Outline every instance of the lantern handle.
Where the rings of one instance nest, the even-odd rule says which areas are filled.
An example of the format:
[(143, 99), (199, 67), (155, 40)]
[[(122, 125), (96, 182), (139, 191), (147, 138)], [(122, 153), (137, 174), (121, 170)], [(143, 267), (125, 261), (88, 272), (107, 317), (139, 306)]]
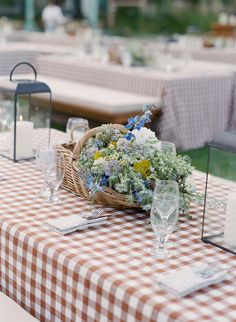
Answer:
[(12, 68), (12, 69), (10, 73), (10, 81), (12, 81), (12, 77), (15, 70), (17, 68), (21, 65), (26, 65), (32, 68), (32, 69), (34, 73), (35, 78), (34, 81), (38, 80), (37, 79), (37, 73), (35, 67), (31, 64), (27, 62), (21, 62), (17, 64)]

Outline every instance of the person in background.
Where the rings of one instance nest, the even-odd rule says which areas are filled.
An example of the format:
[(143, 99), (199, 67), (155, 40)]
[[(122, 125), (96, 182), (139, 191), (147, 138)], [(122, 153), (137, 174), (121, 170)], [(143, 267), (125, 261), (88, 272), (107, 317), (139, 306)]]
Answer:
[(1, 17), (0, 18), (0, 45), (5, 45), (7, 42), (7, 37), (11, 34), (13, 30), (12, 26), (7, 17), (3, 16)]
[(42, 19), (44, 27), (45, 32), (50, 33), (57, 31), (66, 23), (66, 19), (64, 16), (57, 0), (50, 0), (45, 8), (43, 9), (42, 14)]

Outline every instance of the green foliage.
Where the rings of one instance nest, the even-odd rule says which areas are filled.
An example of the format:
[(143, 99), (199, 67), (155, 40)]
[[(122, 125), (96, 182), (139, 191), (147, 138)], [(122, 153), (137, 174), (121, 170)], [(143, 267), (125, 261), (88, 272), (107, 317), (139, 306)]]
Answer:
[(15, 1), (11, 0), (1, 0), (1, 4), (0, 2), (1, 7), (8, 6), (8, 7), (13, 6)]
[(148, 14), (143, 13), (137, 8), (120, 8), (117, 10), (115, 27), (111, 30), (115, 33), (130, 36), (140, 34), (153, 34), (158, 33), (162, 34), (185, 33), (188, 26), (194, 26), (201, 32), (205, 32), (211, 29), (211, 26), (217, 19), (216, 15), (208, 13), (207, 15), (201, 14), (197, 7), (193, 6), (186, 10), (174, 12), (168, 4), (163, 2), (164, 3), (159, 3), (154, 11)]

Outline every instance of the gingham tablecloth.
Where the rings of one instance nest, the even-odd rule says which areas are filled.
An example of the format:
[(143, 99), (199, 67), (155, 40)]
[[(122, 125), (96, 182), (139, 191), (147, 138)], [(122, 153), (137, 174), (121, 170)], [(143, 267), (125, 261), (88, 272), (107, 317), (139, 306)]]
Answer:
[(181, 47), (173, 46), (169, 48), (171, 53), (175, 55), (181, 55), (179, 56), (190, 55), (193, 59), (205, 61), (230, 64), (236, 65), (236, 54), (235, 49), (231, 48), (201, 48)]
[(236, 66), (224, 64), (207, 63), (194, 61), (178, 70), (171, 72), (166, 72), (149, 68), (129, 68), (120, 66), (108, 65), (103, 65), (97, 62), (87, 60), (83, 61), (70, 57), (40, 57), (38, 62), (40, 73), (56, 77), (108, 88), (131, 93), (156, 97), (158, 102), (162, 100), (164, 104), (162, 116), (160, 117), (157, 130), (160, 139), (174, 142), (178, 149), (185, 150), (199, 147), (210, 141), (217, 133), (222, 132), (236, 126), (236, 118), (234, 115), (235, 76)]
[[(25, 44), (17, 47), (5, 46), (0, 46), (0, 75), (6, 75), (9, 77), (12, 68), (17, 64), (21, 62), (27, 62), (33, 64), (37, 69), (37, 54), (36, 52), (32, 50), (28, 50)], [(26, 74), (31, 73), (32, 75), (32, 70), (27, 66), (23, 65), (16, 69), (15, 73), (13, 74)]]
[[(236, 321), (236, 269), (235, 257), (212, 246), (204, 244), (200, 241), (202, 206), (192, 204), (190, 212), (193, 218), (189, 221), (181, 216), (178, 231), (172, 235), (173, 249), (176, 253), (174, 257), (165, 261), (154, 261), (146, 251), (153, 243), (153, 233), (146, 228), (146, 214), (133, 211), (117, 211), (107, 208), (103, 211), (111, 216), (108, 225), (62, 236), (48, 228), (47, 223), (48, 219), (80, 213), (90, 207), (86, 201), (65, 191), (59, 191), (64, 201), (63, 205), (48, 206), (35, 195), (42, 183), (40, 174), (37, 170), (33, 161), (14, 163), (6, 159), (0, 158), (0, 175), (6, 179), (0, 182), (0, 270), (1, 290), (15, 300), (40, 320), (49, 322), (60, 321), (70, 322), (89, 321), (104, 322), (116, 321), (129, 322), (140, 321), (145, 322), (186, 321)], [(230, 280), (194, 293), (186, 298), (180, 300), (160, 289), (155, 282), (158, 278), (158, 274), (210, 259), (217, 260), (230, 271)], [(203, 175), (194, 175), (199, 191), (203, 190), (205, 179)], [(215, 186), (216, 196), (224, 192), (225, 186)]]
[(163, 98), (164, 106), (162, 116), (159, 123), (159, 139), (174, 142), (179, 150), (187, 150), (201, 147), (213, 139), (217, 134), (236, 127), (235, 108), (235, 76), (225, 75), (213, 76), (188, 79), (174, 79), (169, 81), (165, 89), (165, 94)]

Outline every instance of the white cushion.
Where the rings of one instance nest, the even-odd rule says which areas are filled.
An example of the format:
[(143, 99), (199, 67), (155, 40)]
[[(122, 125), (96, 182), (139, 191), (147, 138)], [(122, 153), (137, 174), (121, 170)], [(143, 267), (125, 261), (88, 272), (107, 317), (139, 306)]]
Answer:
[(0, 321), (3, 322), (37, 322), (38, 320), (32, 316), (27, 312), (24, 309), (11, 299), (2, 293), (0, 291)]
[(51, 88), (53, 101), (58, 101), (69, 104), (77, 106), (82, 106), (86, 107), (89, 112), (90, 109), (94, 110), (98, 110), (102, 111), (106, 113), (117, 115), (121, 114), (125, 112), (135, 112), (139, 113), (142, 109), (143, 105), (148, 104), (155, 104), (160, 103), (161, 100), (159, 98), (129, 93), (88, 84), (80, 83), (75, 81), (61, 80), (57, 78), (43, 75), (39, 75), (38, 80), (46, 83)]

